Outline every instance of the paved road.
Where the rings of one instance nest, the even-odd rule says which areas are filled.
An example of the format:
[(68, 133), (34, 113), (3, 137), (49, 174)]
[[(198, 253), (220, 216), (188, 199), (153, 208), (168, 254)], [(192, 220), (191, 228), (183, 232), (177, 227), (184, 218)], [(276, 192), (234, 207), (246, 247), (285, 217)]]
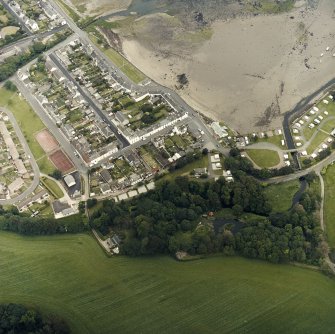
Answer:
[(58, 128), (54, 122), (47, 114), (43, 108), (35, 97), (32, 91), (27, 87), (15, 76), (12, 80), (17, 86), (19, 90), (45, 125), (55, 137), (58, 142), (63, 150), (70, 158), (73, 162), (76, 168), (84, 178), (85, 188), (85, 197), (88, 197), (89, 193), (88, 186), (88, 169), (79, 157), (74, 154), (74, 149), (69, 141)]
[(65, 77), (76, 86), (79, 92), (89, 104), (90, 106), (100, 117), (109, 127), (113, 132), (118, 140), (119, 140), (123, 147), (129, 146), (129, 141), (119, 133), (117, 128), (111, 121), (95, 103), (93, 100), (84, 90), (72, 76), (59, 60), (58, 57), (53, 54), (50, 54), (49, 57), (62, 72)]
[(23, 30), (25, 30), (28, 35), (32, 35), (32, 33), (28, 28), (25, 23), (8, 4), (8, 3), (3, 0), (0, 0), (0, 2), (5, 9), (18, 21)]
[(34, 35), (30, 35), (13, 42), (2, 47), (0, 49), (1, 54), (5, 54), (6, 52), (10, 51), (15, 47), (17, 47), (21, 49), (26, 49), (37, 39), (43, 39), (54, 34), (59, 32), (63, 30), (68, 26), (66, 25), (58, 27), (57, 27), (49, 31)]
[(0, 205), (12, 205), (18, 202), (23, 200), (27, 197), (31, 195), (31, 194), (37, 187), (39, 185), (40, 175), (39, 167), (38, 166), (33, 155), (32, 154), (23, 134), (15, 118), (11, 112), (5, 108), (0, 108), (7, 114), (19, 139), (24, 150), (27, 156), (30, 157), (29, 160), (33, 170), (34, 176), (33, 180), (31, 184), (24, 192), (12, 199), (0, 200)]
[[(105, 55), (94, 43), (92, 43), (86, 32), (80, 29), (67, 14), (54, 0), (50, 0), (49, 2), (60, 15), (65, 18), (66, 22), (70, 27), (78, 36), (84, 44), (91, 45), (95, 52), (99, 61), (119, 84), (130, 91), (135, 91), (139, 93), (139, 95), (150, 94), (161, 94), (175, 109), (186, 111), (189, 115), (202, 131), (204, 131), (207, 137), (212, 139), (213, 145), (216, 147), (220, 146), (218, 141), (213, 138), (213, 135), (201, 118), (200, 114), (198, 113), (192, 108), (174, 91), (151, 80), (148, 85), (138, 85), (133, 82), (112, 62), (110, 58)], [(223, 154), (227, 154), (230, 151), (222, 148), (220, 150)]]

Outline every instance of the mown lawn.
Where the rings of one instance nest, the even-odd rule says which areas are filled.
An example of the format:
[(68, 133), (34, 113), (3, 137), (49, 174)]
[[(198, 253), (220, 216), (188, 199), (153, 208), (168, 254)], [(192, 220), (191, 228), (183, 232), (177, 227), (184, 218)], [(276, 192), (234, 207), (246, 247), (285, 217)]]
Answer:
[(262, 333), (332, 333), (335, 325), (335, 281), (317, 272), (287, 265), (276, 265), (233, 257), (225, 258), (220, 256), (192, 262), (178, 262), (168, 257), (127, 258), (123, 257), (107, 258), (91, 236), (85, 235), (26, 238), (3, 232), (0, 235), (0, 282), (3, 288), (0, 292), (0, 302), (11, 302), (32, 304), (62, 316), (71, 324), (74, 333)]
[(292, 204), (292, 200), (295, 194), (300, 188), (300, 182), (297, 180), (293, 180), (288, 182), (270, 185), (265, 188), (265, 194), (272, 207), (272, 212), (282, 212), (286, 211), (290, 208)]
[(49, 159), (47, 155), (44, 155), (43, 157), (37, 160), (37, 163), (39, 168), (41, 172), (48, 175), (53, 173), (52, 172), (55, 170), (55, 167)]
[(321, 131), (319, 131), (315, 136), (308, 147), (307, 148), (307, 152), (308, 154), (312, 154), (329, 136), (329, 135)]
[(45, 128), (44, 124), (26, 101), (16, 93), (9, 91), (4, 88), (0, 88), (0, 105), (5, 107), (12, 112), (29, 146), (31, 151), (37, 162), (41, 171), (46, 174), (51, 173), (55, 168), (45, 155), (45, 153), (35, 138), (35, 134)]
[(7, 90), (1, 87), (0, 92), (0, 105), (5, 107), (12, 112), (24, 135), (35, 158), (38, 159), (45, 154), (41, 147), (33, 135), (45, 128), (44, 124), (42, 122), (26, 101), (17, 94)]
[(326, 174), (324, 176), (325, 191), (324, 208), (324, 221), (326, 225), (326, 232), (329, 246), (332, 248), (335, 248), (335, 204), (334, 206), (335, 200), (335, 194), (334, 190), (335, 186), (335, 165), (328, 166)]
[(276, 135), (269, 137), (265, 138), (261, 138), (256, 142), (259, 143), (265, 142), (270, 143), (277, 146), (277, 147), (281, 149), (287, 149), (286, 142), (284, 146), (283, 146), (281, 142), (284, 138), (283, 135)]
[(322, 130), (328, 133), (330, 133), (334, 130), (335, 126), (335, 119), (331, 119), (329, 120), (322, 126)]
[(43, 178), (41, 180), (43, 184), (51, 194), (53, 196), (57, 199), (62, 198), (64, 195), (63, 191), (60, 188), (55, 181), (52, 180), (45, 177), (41, 177)]
[(280, 160), (278, 153), (276, 151), (259, 149), (249, 149), (245, 151), (250, 158), (250, 159), (254, 161), (255, 164), (261, 168), (270, 168), (275, 166), (279, 164)]

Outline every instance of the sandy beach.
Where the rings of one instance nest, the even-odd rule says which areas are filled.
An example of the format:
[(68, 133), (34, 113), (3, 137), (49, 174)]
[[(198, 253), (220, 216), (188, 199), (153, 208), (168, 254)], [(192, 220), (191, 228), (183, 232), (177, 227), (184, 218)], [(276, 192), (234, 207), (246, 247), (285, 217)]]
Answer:
[[(78, 12), (79, 15), (87, 16), (94, 15), (105, 15), (127, 9), (131, 3), (131, 0), (89, 0), (91, 1), (85, 0), (66, 0), (65, 2)], [(77, 11), (81, 6), (84, 10), (84, 12)]]
[(134, 40), (125, 40), (123, 46), (124, 53), (133, 63), (151, 78), (171, 88), (175, 88), (177, 74), (186, 73), (189, 80), (189, 86), (177, 92), (196, 109), (212, 118), (225, 121), (229, 126), (242, 133), (273, 128), (281, 125), (283, 113), (289, 110), (302, 98), (308, 95), (335, 76), (335, 58), (333, 54), (335, 50), (335, 22), (333, 15), (335, 8), (335, 0), (321, 0), (317, 9), (307, 9), (303, 6), (285, 14), (233, 19), (225, 22), (217, 21), (212, 25), (213, 37), (196, 49), (191, 57), (178, 57), (178, 52), (165, 58), (158, 52), (146, 48)]

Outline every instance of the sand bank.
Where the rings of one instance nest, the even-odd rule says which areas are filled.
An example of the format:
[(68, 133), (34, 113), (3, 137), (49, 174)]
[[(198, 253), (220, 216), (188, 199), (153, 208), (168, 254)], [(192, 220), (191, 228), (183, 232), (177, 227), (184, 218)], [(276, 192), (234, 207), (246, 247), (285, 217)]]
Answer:
[[(282, 121), (282, 114), (289, 110), (303, 97), (308, 95), (335, 76), (335, 57), (332, 56), (335, 51), (335, 21), (333, 17), (335, 2), (331, 0), (322, 0), (315, 11), (301, 7), (290, 13), (273, 16), (260, 16), (214, 23), (212, 28), (214, 32), (212, 38), (194, 51), (193, 56), (186, 59), (178, 57), (178, 53), (165, 59), (159, 52), (147, 49), (134, 40), (124, 41), (124, 53), (132, 62), (151, 78), (174, 89), (177, 74), (186, 73), (189, 79), (189, 87), (178, 92), (194, 107), (210, 117), (227, 122), (233, 128), (244, 133), (256, 130), (272, 128), (280, 125)], [(331, 47), (329, 51), (325, 51), (327, 46)]]

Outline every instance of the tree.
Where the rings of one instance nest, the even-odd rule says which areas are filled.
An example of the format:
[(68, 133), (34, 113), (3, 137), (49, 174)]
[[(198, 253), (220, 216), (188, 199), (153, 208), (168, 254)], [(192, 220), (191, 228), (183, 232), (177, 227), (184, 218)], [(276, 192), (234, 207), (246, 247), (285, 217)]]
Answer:
[(84, 213), (85, 211), (85, 202), (84, 201), (80, 201), (78, 207), (80, 213)]
[(234, 214), (236, 218), (240, 218), (243, 213), (243, 209), (241, 205), (237, 204), (236, 204), (232, 207), (233, 213)]
[(230, 156), (233, 157), (240, 157), (241, 155), (240, 150), (236, 148), (232, 148), (229, 153)]
[(97, 199), (95, 198), (89, 198), (86, 203), (87, 203), (87, 208), (89, 209), (93, 207), (97, 204)]
[(8, 80), (7, 80), (4, 85), (5, 89), (10, 90), (8, 91), (13, 91), (13, 92), (17, 91), (17, 87), (16, 86), (12, 81)]
[(52, 177), (57, 180), (60, 180), (62, 177), (62, 172), (60, 170), (56, 169), (49, 175)]

